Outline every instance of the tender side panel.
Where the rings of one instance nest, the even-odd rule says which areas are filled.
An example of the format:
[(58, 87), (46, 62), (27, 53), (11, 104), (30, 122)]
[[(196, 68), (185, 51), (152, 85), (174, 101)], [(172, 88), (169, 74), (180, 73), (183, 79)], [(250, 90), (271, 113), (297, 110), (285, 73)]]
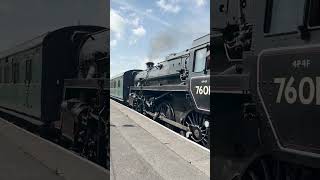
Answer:
[(210, 76), (208, 75), (206, 76), (192, 77), (190, 80), (190, 87), (189, 85), (191, 95), (197, 109), (203, 111), (210, 112)]
[(275, 135), (279, 138), (278, 145), (283, 148), (292, 149), (300, 151), (315, 152), (320, 153), (320, 130), (319, 132), (320, 124), (320, 71), (319, 73), (320, 65), (320, 46), (314, 47), (301, 47), (282, 49), (267, 50), (260, 55), (258, 61), (258, 93), (268, 120), (272, 126)]

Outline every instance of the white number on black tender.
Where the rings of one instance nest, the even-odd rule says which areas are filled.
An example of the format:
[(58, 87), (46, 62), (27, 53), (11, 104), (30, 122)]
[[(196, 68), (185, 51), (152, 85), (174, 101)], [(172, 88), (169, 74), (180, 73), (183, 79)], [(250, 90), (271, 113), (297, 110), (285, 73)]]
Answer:
[(292, 104), (296, 102), (297, 102), (298, 97), (301, 103), (306, 105), (310, 104), (315, 100), (316, 105), (320, 105), (320, 77), (316, 77), (315, 80), (313, 78), (309, 77), (303, 77), (298, 83), (297, 82), (298, 86), (297, 88), (293, 86), (294, 82), (295, 82), (295, 78), (291, 76), (287, 82), (287, 78), (274, 78), (274, 83), (280, 84), (276, 100), (276, 103), (280, 103), (283, 98), (283, 94), (284, 94), (284, 98), (287, 103)]
[(199, 95), (210, 95), (210, 86), (195, 86), (196, 90), (196, 94)]

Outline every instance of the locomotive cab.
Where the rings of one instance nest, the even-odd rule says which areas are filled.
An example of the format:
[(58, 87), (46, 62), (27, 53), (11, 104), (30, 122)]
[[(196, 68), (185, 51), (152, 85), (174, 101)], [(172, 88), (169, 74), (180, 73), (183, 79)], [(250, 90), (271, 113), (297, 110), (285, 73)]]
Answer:
[(207, 35), (193, 41), (192, 47), (190, 50), (190, 60), (192, 63), (192, 65), (187, 68), (191, 70), (190, 76), (192, 77), (193, 76), (205, 75), (210, 74), (210, 63), (209, 65), (210, 59), (210, 50), (209, 41), (210, 35)]
[[(266, 175), (271, 179), (289, 177), (298, 177), (298, 173), (305, 174), (298, 179), (315, 179), (320, 166), (319, 157), (320, 152), (318, 148), (320, 144), (318, 138), (320, 125), (317, 117), (319, 113), (319, 96), (317, 92), (319, 76), (319, 17), (319, 1), (313, 0), (296, 1), (276, 0), (264, 0), (260, 2), (246, 0), (234, 1), (227, 0), (214, 3), (215, 17), (225, 17), (215, 22), (213, 30), (222, 33), (223, 43), (226, 55), (233, 59), (239, 58), (239, 63), (242, 67), (241, 73), (224, 76), (214, 76), (215, 85), (213, 94), (215, 111), (214, 115), (215, 119), (215, 155), (214, 159), (215, 179), (249, 179), (252, 174), (258, 179), (265, 179)], [(228, 84), (237, 85), (239, 92), (228, 88)], [(306, 172), (313, 172), (312, 176), (306, 175)], [(286, 169), (295, 169), (290, 172)], [(277, 169), (273, 173), (271, 169)], [(218, 86), (221, 81), (222, 87)]]

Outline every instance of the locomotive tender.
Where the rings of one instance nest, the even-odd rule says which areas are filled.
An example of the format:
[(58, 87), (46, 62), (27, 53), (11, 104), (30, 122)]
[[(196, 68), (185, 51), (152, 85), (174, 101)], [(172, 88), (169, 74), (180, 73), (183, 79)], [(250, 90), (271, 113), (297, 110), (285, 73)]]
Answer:
[(155, 65), (151, 62), (147, 63), (147, 69), (143, 71), (139, 70), (131, 70), (126, 72), (111, 79), (110, 86), (111, 97), (121, 101), (139, 112), (150, 116), (155, 120), (176, 131), (196, 142), (204, 146), (209, 148), (210, 102), (210, 76), (209, 57), (210, 36), (208, 35), (193, 41), (192, 48), (179, 53), (171, 54), (163, 61)]
[(235, 1), (225, 0), (212, 2), (212, 41), (214, 50), (211, 81), (213, 85), (211, 96), (212, 101), (214, 129), (213, 142), (214, 149), (213, 164), (213, 179), (220, 180), (246, 180), (319, 179), (320, 171), (319, 131), (320, 123), (318, 117), (320, 113), (319, 108), (319, 43), (319, 18), (320, 2), (315, 0), (288, 1), (278, 0), (264, 0), (260, 1), (246, 0)]
[(109, 56), (107, 52), (108, 32), (106, 28), (95, 26), (72, 26), (59, 29), (45, 34), (19, 45), (0, 54), (0, 111), (17, 117), (40, 127), (41, 135), (47, 136), (56, 135), (65, 137), (72, 142), (77, 151), (88, 158), (104, 166), (107, 164), (107, 130), (108, 88), (109, 82), (107, 78)]

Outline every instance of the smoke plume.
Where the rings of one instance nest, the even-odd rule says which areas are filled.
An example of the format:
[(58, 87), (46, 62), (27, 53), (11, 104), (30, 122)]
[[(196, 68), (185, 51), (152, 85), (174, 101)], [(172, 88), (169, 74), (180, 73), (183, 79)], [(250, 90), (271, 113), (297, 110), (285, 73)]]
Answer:
[(148, 56), (148, 59), (151, 60), (157, 59), (167, 55), (170, 53), (176, 52), (178, 46), (180, 42), (180, 34), (179, 36), (176, 32), (164, 31), (157, 34), (150, 40), (150, 48)]

